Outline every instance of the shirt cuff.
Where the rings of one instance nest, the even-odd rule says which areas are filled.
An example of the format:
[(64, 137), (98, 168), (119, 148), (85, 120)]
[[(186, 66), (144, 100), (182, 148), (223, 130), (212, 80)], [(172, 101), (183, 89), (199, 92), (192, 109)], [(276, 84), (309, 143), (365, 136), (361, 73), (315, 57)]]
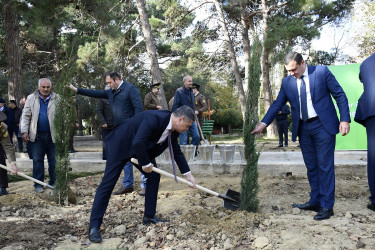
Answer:
[(263, 122), (260, 122), (263, 124), (267, 127), (269, 125)]
[(184, 176), (192, 172), (190, 171), (187, 172), (183, 174)]
[(144, 166), (141, 167), (145, 167), (146, 168), (151, 166), (153, 164), (151, 163), (148, 164)]

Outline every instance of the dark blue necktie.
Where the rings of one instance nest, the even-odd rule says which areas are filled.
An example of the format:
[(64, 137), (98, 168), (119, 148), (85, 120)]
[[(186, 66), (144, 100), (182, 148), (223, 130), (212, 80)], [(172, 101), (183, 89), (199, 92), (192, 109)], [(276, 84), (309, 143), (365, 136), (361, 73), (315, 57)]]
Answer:
[(307, 102), (306, 86), (305, 82), (303, 78), (304, 77), (302, 74), (301, 78), (300, 93), (301, 105), (301, 109), (302, 119), (303, 121), (307, 121), (308, 119)]
[(168, 133), (168, 145), (171, 157), (172, 164), (173, 168), (173, 172), (174, 176), (176, 182), (178, 182), (176, 174), (176, 169), (175, 165), (174, 154), (172, 146), (171, 137), (173, 130), (169, 130)]

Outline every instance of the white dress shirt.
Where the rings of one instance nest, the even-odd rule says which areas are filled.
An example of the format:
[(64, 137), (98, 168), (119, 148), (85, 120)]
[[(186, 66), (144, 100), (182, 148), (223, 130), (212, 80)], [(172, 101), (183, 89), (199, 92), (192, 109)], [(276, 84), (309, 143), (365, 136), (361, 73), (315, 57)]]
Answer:
[[(308, 114), (308, 118), (312, 118), (317, 116), (317, 114), (313, 106), (310, 89), (310, 85), (308, 73), (308, 67), (306, 64), (306, 68), (304, 73), (303, 74), (304, 77), (303, 77), (306, 87), (307, 105)], [(297, 78), (299, 79), (296, 79), (299, 97), (300, 105), (301, 103), (300, 90), (301, 82), (301, 78)], [(300, 106), (300, 119), (302, 119), (301, 104)]]

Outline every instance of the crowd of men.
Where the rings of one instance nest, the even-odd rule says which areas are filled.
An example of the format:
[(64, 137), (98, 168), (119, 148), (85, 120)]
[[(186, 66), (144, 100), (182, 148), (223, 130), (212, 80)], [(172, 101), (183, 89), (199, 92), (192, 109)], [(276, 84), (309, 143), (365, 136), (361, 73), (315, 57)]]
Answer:
[[(199, 84), (194, 84), (191, 75), (184, 75), (182, 86), (176, 90), (173, 100), (169, 104), (171, 111), (163, 110), (159, 96), (160, 83), (151, 85), (151, 92), (146, 95), (143, 102), (136, 86), (122, 79), (119, 73), (112, 71), (105, 75), (106, 88), (102, 90), (83, 89), (70, 86), (77, 94), (99, 98), (97, 109), (102, 128), (103, 142), (103, 159), (107, 160), (103, 178), (97, 190), (91, 211), (89, 237), (92, 242), (101, 243), (100, 227), (111, 195), (120, 174), (124, 171), (123, 187), (113, 194), (125, 194), (133, 191), (133, 165), (141, 172), (142, 180), (140, 195), (145, 196), (143, 224), (149, 225), (168, 221), (156, 217), (156, 204), (160, 175), (151, 170), (157, 166), (155, 158), (169, 147), (173, 165), (175, 160), (180, 171), (195, 188), (196, 183), (180, 147), (188, 142), (188, 130), (192, 138), (191, 144), (198, 146), (200, 139), (198, 128), (202, 123), (202, 114), (207, 108), (205, 98), (199, 92)], [(315, 220), (329, 219), (333, 214), (335, 191), (334, 156), (336, 134), (340, 133), (344, 136), (349, 133), (351, 120), (346, 95), (338, 82), (326, 66), (308, 66), (300, 53), (291, 52), (284, 58), (284, 65), (290, 76), (283, 78), (280, 91), (275, 101), (252, 133), (261, 133), (275, 118), (283, 124), (280, 130), (284, 135), (286, 117), (290, 112), (286, 102), (290, 104), (292, 111), (292, 141), (299, 140), (310, 186), (310, 200), (302, 204), (295, 203), (291, 206), (304, 210), (316, 211)], [(55, 133), (53, 125), (56, 101), (60, 96), (52, 91), (52, 82), (47, 78), (40, 78), (38, 84), (38, 89), (27, 97), (23, 107), (17, 108), (14, 101), (9, 101), (8, 108), (0, 97), (0, 142), (5, 152), (0, 151), (0, 163), (5, 165), (5, 154), (12, 166), (13, 173), (18, 171), (11, 139), (19, 126), (18, 137), (28, 144), (33, 162), (33, 177), (44, 182), (44, 156), (48, 158), (49, 184), (53, 187), (55, 180)], [(375, 211), (375, 156), (373, 148), (375, 144), (375, 87), (374, 78), (375, 53), (361, 64), (360, 79), (364, 85), (364, 92), (359, 101), (355, 120), (366, 127), (368, 144), (368, 178), (371, 195), (368, 208)], [(6, 173), (0, 171), (0, 195), (6, 195), (7, 182)], [(331, 98), (335, 98), (340, 114), (338, 118)], [(43, 187), (35, 182), (35, 192), (43, 192)], [(136, 158), (139, 164), (133, 164), (130, 158)], [(287, 133), (284, 146), (288, 145)], [(283, 146), (282, 137), (279, 146)]]

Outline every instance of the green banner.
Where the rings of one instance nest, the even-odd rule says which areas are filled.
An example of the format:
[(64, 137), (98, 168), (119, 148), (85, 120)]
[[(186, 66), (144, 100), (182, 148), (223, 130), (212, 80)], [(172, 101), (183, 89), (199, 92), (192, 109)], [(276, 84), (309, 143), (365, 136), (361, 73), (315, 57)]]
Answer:
[[(359, 98), (363, 92), (363, 84), (359, 80), (359, 70), (360, 64), (347, 64), (349, 65), (330, 66), (328, 67), (342, 87), (348, 99), (351, 119), (350, 128), (350, 132), (347, 136), (343, 136), (339, 133), (336, 137), (336, 149), (357, 150), (362, 150), (367, 149), (367, 140), (366, 131), (364, 127), (354, 121), (355, 111), (356, 113), (357, 103)], [(339, 111), (336, 104), (336, 111), (339, 116)]]

